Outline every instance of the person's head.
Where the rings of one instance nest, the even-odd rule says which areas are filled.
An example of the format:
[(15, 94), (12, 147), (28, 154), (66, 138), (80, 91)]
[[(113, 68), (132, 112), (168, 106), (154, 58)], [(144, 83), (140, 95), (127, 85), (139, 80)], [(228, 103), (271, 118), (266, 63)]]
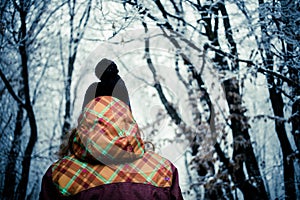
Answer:
[(104, 58), (96, 65), (95, 70), (95, 74), (100, 80), (109, 79), (109, 78), (117, 76), (119, 71), (116, 64), (112, 61), (108, 59)]

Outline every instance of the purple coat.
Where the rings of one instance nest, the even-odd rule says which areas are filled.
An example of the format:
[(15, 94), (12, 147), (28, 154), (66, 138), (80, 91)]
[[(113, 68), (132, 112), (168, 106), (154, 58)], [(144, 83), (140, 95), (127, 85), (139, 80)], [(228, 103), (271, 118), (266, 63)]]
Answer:
[(129, 107), (123, 102), (111, 96), (105, 96), (93, 99), (84, 109), (78, 120), (78, 125), (71, 149), (72, 154), (64, 157), (51, 165), (43, 177), (40, 195), (40, 200), (66, 199), (73, 199), (84, 200), (88, 199), (103, 200), (139, 200), (143, 199), (150, 200), (183, 200), (179, 184), (177, 168), (168, 160), (151, 151), (145, 151), (143, 140), (141, 138), (138, 126), (132, 115)]

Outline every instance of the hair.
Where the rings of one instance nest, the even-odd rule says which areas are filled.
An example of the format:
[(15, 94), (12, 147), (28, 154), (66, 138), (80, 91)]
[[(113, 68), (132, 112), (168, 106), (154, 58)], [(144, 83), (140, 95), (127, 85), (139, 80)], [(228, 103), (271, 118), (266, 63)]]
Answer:
[(57, 154), (59, 158), (63, 158), (63, 157), (68, 155), (73, 154), (72, 145), (73, 145), (73, 141), (76, 135), (77, 130), (78, 129), (74, 128), (72, 129), (66, 133), (66, 135), (62, 141), (61, 146), (60, 144), (59, 152)]
[(113, 77), (115, 77), (118, 73), (119, 71), (116, 64), (112, 61), (108, 59), (104, 58), (96, 65), (95, 70), (95, 74), (100, 80), (107, 79)]

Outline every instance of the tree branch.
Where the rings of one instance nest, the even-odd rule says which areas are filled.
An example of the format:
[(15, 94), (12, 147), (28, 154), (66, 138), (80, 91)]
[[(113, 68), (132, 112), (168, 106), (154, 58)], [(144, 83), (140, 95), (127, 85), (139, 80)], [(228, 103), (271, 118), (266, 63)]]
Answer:
[(25, 108), (26, 107), (25, 105), (19, 97), (17, 96), (8, 80), (5, 76), (1, 69), (0, 70), (0, 76), (5, 85), (8, 90), (8, 91), (15, 100), (17, 102), (23, 107)]
[(298, 90), (300, 90), (300, 86), (299, 83), (297, 83), (290, 79), (285, 76), (282, 75), (278, 73), (268, 69), (262, 68), (264, 67), (259, 67), (258, 70), (258, 72), (260, 72), (264, 74), (266, 73), (274, 76), (281, 79), (282, 80), (286, 82), (291, 85), (295, 86)]
[[(179, 125), (182, 121), (175, 108), (169, 103), (164, 94), (160, 83), (158, 79), (157, 78), (156, 70), (155, 69), (150, 56), (150, 42), (148, 37), (146, 37), (145, 40), (145, 55), (149, 69), (150, 69), (153, 75), (155, 83), (154, 86), (156, 89), (159, 95), (162, 102), (171, 118), (174, 120), (176, 125)], [(146, 34), (148, 31), (147, 25), (144, 21), (143, 24)]]
[(266, 74), (266, 73), (274, 76), (281, 79), (282, 80), (289, 84), (294, 86), (298, 89), (300, 90), (300, 84), (288, 78), (287, 77), (280, 74), (271, 70), (263, 68), (264, 67), (258, 67), (253, 61), (249, 60), (241, 59), (237, 58), (233, 55), (229, 53), (223, 51), (212, 46), (207, 43), (204, 46), (204, 48), (210, 49), (218, 53), (231, 59), (237, 59), (235, 60), (239, 62), (243, 62), (245, 63), (249, 66), (255, 66), (257, 67), (257, 71), (261, 73)]

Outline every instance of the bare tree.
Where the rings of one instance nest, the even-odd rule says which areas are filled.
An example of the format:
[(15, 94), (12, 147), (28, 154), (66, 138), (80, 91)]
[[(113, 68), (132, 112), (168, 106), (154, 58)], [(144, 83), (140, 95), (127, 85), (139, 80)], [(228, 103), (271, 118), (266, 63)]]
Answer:
[[(155, 24), (176, 50), (176, 59), (175, 66), (178, 71), (178, 58), (183, 61), (184, 65), (179, 67), (188, 67), (194, 80), (198, 82), (198, 88), (203, 94), (198, 103), (208, 105), (209, 111), (208, 123), (210, 123), (210, 131), (215, 132), (213, 122), (215, 115), (214, 107), (211, 102), (211, 94), (205, 88), (206, 80), (202, 73), (204, 64), (195, 62), (188, 52), (193, 51), (212, 59), (215, 68), (220, 75), (225, 74), (220, 81), (224, 89), (226, 101), (229, 108), (229, 116), (225, 117), (225, 123), (230, 127), (233, 138), (233, 155), (229, 156), (223, 152), (221, 143), (227, 143), (223, 137), (215, 145), (215, 150), (223, 164), (219, 172), (214, 172), (216, 180), (222, 174), (230, 175), (234, 185), (242, 192), (245, 199), (267, 199), (271, 197), (266, 188), (267, 182), (263, 178), (258, 157), (255, 152), (250, 134), (251, 130), (248, 117), (246, 115), (248, 109), (243, 103), (243, 88), (244, 80), (239, 77), (240, 69), (247, 68), (266, 75), (267, 84), (270, 95), (271, 108), (274, 112), (274, 116), (267, 117), (275, 121), (275, 128), (282, 150), (285, 175), (286, 193), (288, 198), (293, 198), (295, 194), (294, 186), (295, 182), (292, 160), (298, 155), (292, 148), (288, 139), (288, 134), (285, 129), (285, 124), (291, 122), (293, 135), (297, 146), (299, 146), (298, 128), (298, 121), (299, 103), (297, 91), (299, 91), (299, 71), (295, 65), (298, 61), (296, 50), (299, 42), (296, 28), (299, 3), (292, 1), (291, 5), (284, 1), (274, 1), (267, 4), (260, 0), (259, 8), (252, 10), (260, 15), (259, 22), (262, 32), (262, 37), (257, 33), (251, 13), (247, 8), (246, 2), (242, 1), (232, 2), (237, 6), (248, 25), (248, 36), (254, 36), (253, 52), (260, 52), (260, 58), (253, 53), (249, 53), (249, 59), (240, 57), (245, 50), (238, 49), (239, 44), (234, 38), (234, 31), (238, 32), (238, 27), (232, 25), (231, 19), (224, 0), (214, 1), (171, 1), (167, 3), (158, 0), (153, 2), (122, 1), (126, 17), (130, 10), (134, 10), (139, 16), (146, 33), (145, 46), (145, 59), (154, 79), (154, 87), (160, 97), (161, 101), (170, 117), (178, 127), (187, 127), (183, 118), (179, 115), (174, 105), (165, 97), (161, 81), (151, 53), (151, 40), (148, 36), (148, 24)], [(206, 198), (222, 198), (225, 192), (230, 199), (233, 192), (230, 187), (226, 187), (225, 177), (223, 189), (215, 187), (206, 187)], [(199, 140), (199, 135), (195, 129), (193, 134), (198, 137), (192, 137), (186, 132), (195, 156), (202, 144)], [(198, 168), (199, 176), (205, 176), (212, 168), (207, 161), (204, 166), (198, 159)], [(289, 119), (284, 118), (284, 106), (289, 107), (291, 114)], [(270, 43), (273, 38), (281, 40), (283, 47), (280, 51), (278, 44)], [(287, 83), (293, 93), (286, 92), (282, 86)], [(274, 65), (274, 57), (278, 56), (281, 65)], [(273, 24), (275, 32), (269, 31), (268, 22)], [(293, 102), (293, 106), (289, 106), (285, 101), (284, 97)], [(206, 42), (190, 42), (197, 37)], [(200, 119), (203, 113), (199, 113), (196, 118)], [(278, 12), (284, 17), (278, 18)], [(178, 79), (183, 82), (179, 74)], [(287, 159), (290, 159), (290, 163), (286, 163)], [(294, 9), (289, 9), (292, 4)], [(215, 56), (210, 56), (213, 51)], [(292, 67), (285, 69), (287, 65)], [(242, 38), (239, 42), (246, 40)], [(228, 185), (233, 184), (228, 181)], [(281, 34), (277, 34), (279, 30)]]
[[(244, 115), (245, 110), (242, 105), (241, 95), (239, 91), (239, 83), (237, 79), (233, 78), (223, 81), (226, 97), (230, 110), (231, 127), (234, 139), (234, 150), (233, 159), (236, 163), (234, 168), (227, 166), (229, 171), (235, 169), (231, 175), (236, 185), (243, 193), (245, 198), (254, 199), (252, 198), (267, 199), (267, 196), (263, 181), (261, 177), (258, 164), (256, 160), (249, 136), (247, 119)], [(214, 60), (220, 71), (229, 70), (233, 72), (237, 72), (239, 68), (239, 61), (237, 49), (233, 36), (229, 19), (226, 9), (224, 1), (219, 1), (215, 3), (206, 3), (203, 7), (199, 0), (196, 4), (187, 0), (187, 4), (200, 13), (199, 22), (202, 20), (204, 23), (205, 32), (200, 34), (205, 35), (211, 43), (211, 45), (206, 44), (204, 47), (205, 50), (210, 49), (215, 50), (220, 49), (219, 32), (219, 13), (221, 14), (225, 31), (225, 36), (227, 41), (230, 46), (231, 64), (226, 61), (226, 57), (217, 50)], [(160, 14), (161, 18), (151, 14), (151, 10), (147, 8), (146, 4), (138, 4), (137, 2), (127, 1), (126, 3), (131, 5), (141, 12), (139, 13), (148, 17), (164, 30), (165, 35), (178, 50), (182, 52), (182, 48), (177, 40), (188, 41), (181, 32), (177, 31), (178, 28), (173, 27), (173, 22), (182, 23), (184, 27), (189, 27), (196, 32), (200, 31), (183, 17), (185, 15), (180, 16), (180, 10), (182, 13), (182, 0), (178, 4), (172, 1), (172, 6), (166, 7), (159, 0), (155, 2), (156, 7)], [(213, 118), (213, 110), (209, 98), (208, 93), (203, 90), (203, 80), (194, 69), (195, 65), (187, 55), (181, 53), (182, 58), (187, 66), (191, 68), (193, 73), (193, 77), (197, 80), (200, 89), (203, 91), (206, 102), (209, 106), (211, 115)], [(181, 120), (176, 114), (175, 110), (167, 104), (165, 99), (159, 86), (159, 82), (155, 81), (155, 86), (167, 111), (176, 124), (180, 124)], [(145, 50), (148, 65), (152, 72), (155, 80), (155, 70), (150, 58), (148, 43), (146, 40), (146, 46)], [(255, 186), (246, 180), (243, 165), (244, 161), (246, 163), (247, 173), (255, 179)], [(187, 44), (201, 53), (202, 48), (192, 43)], [(207, 198), (220, 197), (222, 196), (222, 193), (208, 195)], [(169, 11), (174, 10), (174, 15)]]
[[(70, 0), (68, 2), (69, 25), (69, 34), (68, 39), (69, 37), (67, 52), (68, 53), (67, 58), (67, 63), (64, 62), (65, 58), (64, 55), (65, 49), (63, 44), (61, 44), (60, 52), (61, 54), (61, 63), (63, 67), (63, 72), (65, 80), (65, 89), (64, 93), (65, 97), (65, 108), (64, 121), (62, 127), (62, 135), (61, 139), (64, 140), (66, 133), (70, 130), (71, 126), (71, 118), (73, 110), (71, 94), (72, 79), (73, 73), (75, 67), (75, 63), (77, 55), (77, 50), (86, 30), (87, 25), (90, 17), (90, 13), (92, 4), (92, 0), (85, 2), (78, 2)], [(83, 7), (83, 10), (78, 8)]]
[[(294, 168), (293, 160), (288, 159), (293, 154), (293, 150), (289, 141), (285, 127), (285, 124), (279, 120), (275, 120), (275, 128), (278, 138), (280, 142), (281, 146), (283, 161), (284, 178), (285, 190), (285, 199), (296, 199), (295, 181)], [(266, 15), (267, 14), (265, 5), (265, 1), (259, 0), (260, 10), (260, 18), (262, 34), (262, 44), (265, 52), (261, 52), (263, 59), (264, 65), (267, 69), (271, 71), (275, 71), (275, 67), (277, 64), (274, 58), (275, 55), (271, 47), (272, 43), (272, 38), (269, 36)], [(284, 108), (285, 104), (282, 95), (281, 89), (283, 85), (283, 80), (268, 74), (266, 76), (269, 87), (269, 91), (272, 108), (275, 116), (280, 118), (284, 118)], [(278, 64), (278, 73), (282, 74), (283, 65), (287, 65), (290, 69), (293, 72), (294, 66), (290, 66), (291, 61), (285, 60), (286, 61)], [(284, 52), (287, 47), (287, 52), (286, 56), (291, 57), (290, 53), (293, 54), (293, 48), (289, 42), (282, 41), (284, 46), (286, 42), (286, 46), (282, 49)], [(287, 15), (286, 10), (286, 6), (285, 1), (281, 1), (282, 10), (282, 14), (283, 18)], [(284, 21), (287, 19), (282, 19)], [(289, 24), (286, 25), (289, 26)]]
[[(1, 130), (0, 141), (6, 155), (1, 169), (6, 176), (0, 178), (1, 194), (3, 198), (16, 199), (35, 198), (39, 179), (35, 179), (35, 183), (29, 184), (30, 173), (40, 173), (29, 169), (34, 159), (41, 159), (43, 153), (52, 152), (56, 147), (56, 133), (59, 132), (59, 137), (62, 141), (71, 127), (75, 98), (72, 94), (72, 89), (76, 89), (74, 73), (82, 55), (78, 49), (91, 51), (88, 42), (103, 42), (125, 48), (119, 48), (116, 53), (119, 60), (126, 54), (126, 45), (134, 41), (140, 41), (140, 46), (130, 53), (130, 64), (122, 63), (125, 67), (135, 63), (143, 65), (148, 73), (145, 77), (129, 70), (138, 80), (143, 82), (154, 91), (164, 110), (157, 113), (157, 119), (148, 123), (152, 135), (158, 133), (157, 126), (164, 118), (174, 130), (176, 139), (188, 141), (190, 149), (183, 155), (191, 158), (187, 166), (190, 188), (194, 189), (196, 199), (238, 199), (240, 192), (245, 199), (275, 199), (284, 194), (286, 199), (293, 199), (297, 198), (295, 160), (299, 159), (300, 138), (299, 114), (300, 110), (299, 89), (299, 2), (282, 0), (255, 0), (249, 1), (201, 0), (139, 1), (135, 0), (115, 1), (92, 0), (84, 1), (69, 0), (64, 2), (7, 0), (0, 3), (0, 51), (8, 56), (0, 58), (0, 76), (2, 81), (0, 87), (1, 101), (5, 115), (1, 116)], [(42, 105), (38, 97), (46, 98), (40, 95), (43, 80), (48, 86), (52, 80), (59, 81), (53, 86), (60, 97), (60, 101), (55, 102), (59, 108), (52, 113), (57, 118), (51, 137), (37, 117), (43, 115), (43, 111), (36, 104)], [(264, 95), (270, 104), (262, 103), (265, 107), (254, 110), (245, 100), (247, 86), (255, 84), (252, 80), (261, 82), (266, 89)], [(258, 121), (266, 120), (266, 124), (262, 129), (267, 137), (278, 140), (282, 156), (268, 155), (271, 151), (257, 137), (262, 131), (254, 132), (258, 129), (249, 117)], [(33, 154), (38, 139), (42, 138), (43, 142), (51, 140), (50, 145)], [(268, 180), (268, 170), (272, 169), (283, 170), (283, 175), (278, 174), (275, 180)], [(180, 86), (171, 98), (168, 90), (175, 81)], [(53, 65), (56, 72), (60, 70), (62, 74), (46, 76), (48, 68)], [(186, 98), (189, 110), (184, 107), (184, 115), (178, 102), (182, 98)], [(276, 157), (270, 166), (265, 166), (264, 157)], [(141, 32), (138, 38), (130, 34), (130, 28)], [(262, 144), (267, 156), (262, 155), (256, 144)], [(119, 43), (111, 40), (124, 33)], [(164, 49), (169, 57), (160, 54), (159, 48)], [(41, 44), (47, 45), (45, 53), (40, 50)], [(251, 99), (256, 105), (261, 103), (259, 99)], [(173, 139), (166, 138), (162, 142), (172, 142)], [(280, 185), (280, 180), (284, 180), (284, 190)], [(167, 64), (168, 72), (161, 70)], [(273, 130), (269, 129), (271, 123), (275, 125)], [(270, 109), (273, 114), (266, 114)], [(43, 56), (35, 57), (42, 52)], [(150, 31), (154, 25), (155, 31)], [(53, 34), (45, 33), (50, 30)]]
[[(37, 44), (36, 39), (44, 28), (51, 17), (60, 7), (59, 5), (48, 12), (44, 12), (48, 10), (49, 1), (40, 2), (34, 1), (6, 1), (3, 3), (1, 20), (5, 28), (2, 33), (2, 42), (6, 45), (2, 47), (12, 51), (18, 58), (12, 62), (3, 58), (1, 60), (1, 66), (0, 75), (6, 89), (15, 101), (10, 104), (11, 107), (17, 105), (17, 112), (13, 137), (13, 141), (10, 148), (10, 152), (8, 156), (8, 162), (6, 166), (5, 179), (5, 184), (2, 196), (8, 199), (25, 199), (28, 185), (32, 156), (38, 136), (38, 131), (36, 117), (33, 107), (37, 97), (35, 92), (37, 88), (32, 91), (32, 83), (30, 79), (30, 73), (34, 67), (30, 65), (34, 59), (32, 59)], [(27, 122), (29, 126), (29, 135), (27, 144), (21, 143), (21, 137), (26, 136)], [(15, 70), (17, 80), (12, 80), (5, 75), (10, 74)], [(9, 65), (13, 63), (16, 66), (9, 69)], [(6, 59), (14, 59), (14, 57), (9, 57)], [(17, 167), (21, 163), (22, 168)]]

